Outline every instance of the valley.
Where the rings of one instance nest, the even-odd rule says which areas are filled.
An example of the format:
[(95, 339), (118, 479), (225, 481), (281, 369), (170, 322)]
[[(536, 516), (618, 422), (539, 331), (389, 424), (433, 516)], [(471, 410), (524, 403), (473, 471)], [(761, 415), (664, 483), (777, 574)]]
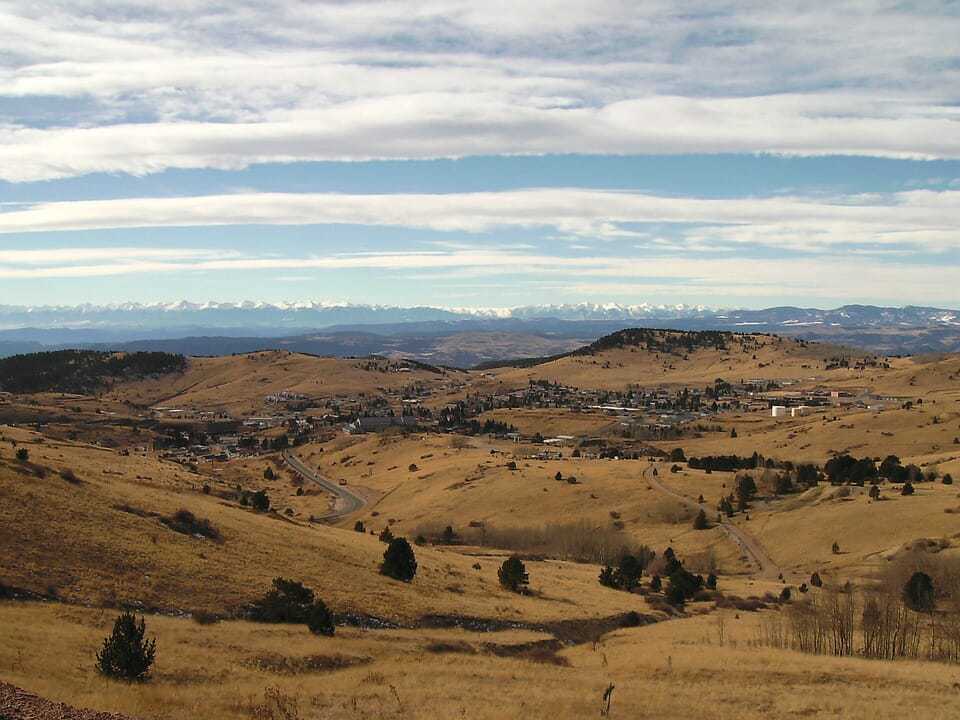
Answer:
[[(134, 372), (112, 360), (89, 358), (87, 375), (52, 373), (46, 385), (0, 396), (0, 679), (44, 699), (139, 718), (277, 718), (580, 717), (600, 711), (607, 687), (613, 710), (655, 706), (657, 717), (687, 718), (689, 702), (678, 689), (696, 682), (705, 717), (738, 718), (791, 714), (894, 718), (910, 707), (946, 719), (957, 707), (951, 646), (960, 588), (960, 493), (951, 482), (960, 472), (960, 362), (956, 355), (898, 358), (769, 335), (646, 330), (619, 332), (562, 356), (467, 371), (400, 359), (319, 357), (278, 351), (164, 362), (163, 369)], [(921, 571), (935, 578), (938, 639), (894, 660), (874, 660), (859, 652), (808, 654), (782, 633), (803, 611), (845, 598), (898, 597), (906, 577)], [(149, 682), (120, 684), (96, 674), (96, 647), (122, 609), (141, 615), (158, 647)], [(337, 630), (330, 638), (301, 625), (258, 622), (254, 610), (278, 577), (304, 584), (328, 607)], [(401, 537), (415, 553), (415, 576), (406, 581), (384, 575), (385, 553)], [(501, 579), (508, 559), (519, 559), (530, 582), (515, 591)], [(497, 706), (483, 700), (499, 691)]]

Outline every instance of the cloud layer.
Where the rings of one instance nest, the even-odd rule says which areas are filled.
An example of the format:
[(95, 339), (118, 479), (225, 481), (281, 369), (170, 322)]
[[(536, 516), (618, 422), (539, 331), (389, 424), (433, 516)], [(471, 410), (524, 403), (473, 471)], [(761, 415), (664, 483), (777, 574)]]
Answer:
[(424, 194), (248, 193), (192, 197), (123, 199), (46, 203), (0, 212), (0, 234), (130, 228), (215, 226), (220, 225), (289, 225), (338, 224), (398, 227), (446, 232), (486, 233), (503, 228), (550, 229), (568, 238), (593, 240), (620, 239), (650, 240), (649, 234), (633, 226), (651, 223), (683, 225), (678, 238), (708, 252), (745, 246), (808, 251), (856, 247), (869, 252), (908, 251), (937, 252), (955, 249), (960, 218), (960, 191), (913, 191), (884, 195), (845, 196), (829, 198), (780, 197), (729, 199), (661, 197), (638, 193), (605, 191), (570, 188), (477, 193)]
[(882, 2), (792, 3), (735, 2), (705, 9), (700, 3), (543, 0), (525, 3), (427, 2), (236, 2), (224, 7), (186, 0), (171, 3), (7, 0), (0, 3), (6, 45), (0, 55), (0, 179), (15, 182), (69, 177), (98, 171), (146, 174), (170, 168), (237, 168), (268, 161), (397, 159), (552, 153), (629, 154), (759, 152), (806, 155), (847, 154), (907, 158), (960, 158), (960, 64), (957, 60), (960, 19), (952, 3), (925, 3), (920, 10)]

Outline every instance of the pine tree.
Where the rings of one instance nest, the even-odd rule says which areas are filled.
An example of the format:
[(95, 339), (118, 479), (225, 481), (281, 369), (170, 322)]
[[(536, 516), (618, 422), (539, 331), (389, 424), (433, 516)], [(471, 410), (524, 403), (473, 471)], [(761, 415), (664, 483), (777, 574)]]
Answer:
[(111, 635), (105, 639), (102, 648), (97, 654), (97, 668), (104, 676), (131, 681), (145, 680), (154, 661), (156, 649), (156, 640), (145, 640), (145, 620), (140, 618), (139, 623), (133, 613), (125, 612), (117, 618)]
[(413, 550), (405, 538), (395, 538), (390, 541), (385, 553), (380, 572), (384, 575), (405, 582), (413, 581), (417, 571), (417, 564)]
[(314, 603), (310, 608), (307, 618), (307, 627), (313, 634), (328, 636), (333, 636), (335, 632), (335, 625), (333, 616), (323, 601), (318, 599)]
[(529, 577), (524, 565), (518, 556), (510, 556), (502, 565), (498, 572), (500, 584), (505, 588), (513, 592), (522, 593), (526, 590), (529, 581)]
[(903, 591), (904, 600), (908, 607), (918, 612), (928, 612), (933, 610), (935, 605), (935, 596), (933, 583), (931, 577), (925, 573), (921, 572), (915, 572), (906, 584)]

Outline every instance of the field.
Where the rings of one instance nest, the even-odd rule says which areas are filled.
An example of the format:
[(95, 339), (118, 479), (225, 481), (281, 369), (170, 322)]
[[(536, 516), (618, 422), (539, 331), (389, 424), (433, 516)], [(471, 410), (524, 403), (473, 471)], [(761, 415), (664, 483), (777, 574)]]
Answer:
[[(689, 718), (693, 707), (699, 717), (725, 719), (796, 716), (895, 719), (913, 715), (939, 720), (955, 717), (960, 707), (954, 668), (943, 665), (812, 656), (755, 646), (762, 614), (723, 612), (611, 632), (599, 644), (581, 644), (552, 651), (548, 634), (526, 631), (471, 633), (460, 630), (340, 630), (334, 639), (318, 639), (301, 628), (232, 622), (200, 627), (188, 620), (151, 617), (149, 627), (160, 647), (154, 680), (144, 685), (119, 685), (98, 677), (90, 660), (113, 617), (103, 611), (54, 605), (17, 603), (0, 606), (0, 622), (9, 629), (0, 650), (0, 670), (5, 678), (59, 701), (153, 718), (205, 717), (214, 720), (239, 720), (252, 717), (323, 718), (415, 718), (460, 717), (484, 720), (507, 717), (578, 718), (598, 715), (604, 690), (613, 684), (611, 717)], [(264, 714), (270, 688), (296, 704), (296, 715)], [(545, 649), (531, 654), (530, 643), (541, 643)]]

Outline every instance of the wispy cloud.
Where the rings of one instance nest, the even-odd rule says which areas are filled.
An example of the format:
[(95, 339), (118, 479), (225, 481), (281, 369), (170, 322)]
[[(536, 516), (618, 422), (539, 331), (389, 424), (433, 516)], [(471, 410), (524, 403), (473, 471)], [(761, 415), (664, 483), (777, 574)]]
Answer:
[[(488, 278), (483, 287), (508, 288), (515, 292), (536, 287), (574, 295), (634, 297), (682, 293), (699, 297), (716, 295), (718, 299), (726, 295), (741, 297), (773, 297), (789, 293), (802, 294), (812, 300), (818, 297), (900, 302), (955, 303), (955, 289), (960, 283), (960, 267), (923, 264), (900, 265), (858, 258), (855, 272), (842, 271), (844, 260), (838, 255), (786, 261), (756, 258), (671, 256), (651, 257), (639, 262), (630, 256), (598, 257), (563, 257), (519, 251), (478, 249), (437, 252), (374, 253), (289, 257), (244, 257), (212, 250), (184, 253), (178, 259), (173, 251), (166, 259), (120, 257), (112, 261), (78, 264), (68, 250), (63, 251), (61, 264), (49, 264), (53, 255), (43, 264), (19, 265), (0, 259), (0, 279), (60, 279), (149, 275), (155, 279), (171, 273), (219, 273), (293, 271), (288, 279), (307, 278), (302, 272), (367, 272), (418, 280), (438, 287), (448, 282), (459, 284), (465, 279)], [(104, 257), (110, 249), (90, 248), (88, 257)], [(939, 282), (928, 282), (933, 275)]]
[(283, 194), (273, 193), (46, 203), (0, 213), (0, 233), (11, 233), (154, 227), (192, 227), (253, 224), (276, 225), (343, 224), (398, 227), (453, 232), (481, 233), (503, 228), (546, 228), (582, 239), (629, 238), (652, 248), (677, 246), (672, 239), (653, 238), (624, 226), (636, 223), (685, 224), (680, 236), (692, 247), (702, 249), (756, 246), (807, 251), (835, 247), (910, 247), (917, 250), (936, 251), (955, 249), (960, 221), (960, 192), (919, 190), (886, 195), (841, 196), (830, 198), (777, 197), (763, 198), (707, 199), (579, 189), (535, 189), (504, 192), (434, 194)]

